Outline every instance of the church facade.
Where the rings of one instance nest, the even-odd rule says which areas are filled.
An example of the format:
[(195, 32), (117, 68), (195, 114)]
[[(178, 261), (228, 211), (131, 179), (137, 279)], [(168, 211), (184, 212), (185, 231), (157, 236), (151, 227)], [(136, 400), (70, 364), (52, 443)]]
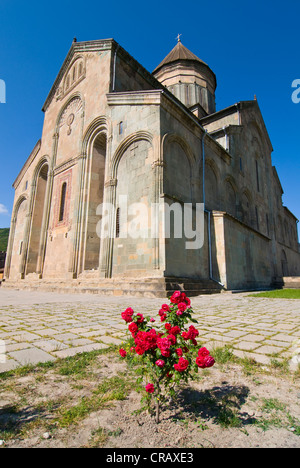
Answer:
[[(180, 41), (151, 74), (112, 39), (86, 42), (74, 41), (43, 106), (44, 122), (42, 135), (13, 184), (15, 196), (5, 270), (5, 285), (68, 287), (118, 294), (133, 292), (138, 294), (161, 295), (168, 290), (181, 287), (192, 293), (247, 289), (264, 289), (280, 283), (284, 277), (300, 275), (300, 259), (296, 218), (282, 203), (283, 189), (271, 158), (272, 146), (257, 101), (242, 101), (218, 112), (215, 105), (216, 77), (210, 67), (185, 47)], [(165, 216), (169, 206), (190, 207), (194, 221), (198, 203), (203, 209), (203, 241), (199, 248), (186, 249), (186, 235), (175, 236), (175, 220), (170, 235), (166, 235), (166, 227), (160, 215)], [(148, 214), (152, 213), (152, 223), (146, 222), (138, 237), (121, 235), (131, 219), (123, 208), (124, 198), (130, 207), (142, 203)], [(153, 223), (157, 229), (153, 236)]]

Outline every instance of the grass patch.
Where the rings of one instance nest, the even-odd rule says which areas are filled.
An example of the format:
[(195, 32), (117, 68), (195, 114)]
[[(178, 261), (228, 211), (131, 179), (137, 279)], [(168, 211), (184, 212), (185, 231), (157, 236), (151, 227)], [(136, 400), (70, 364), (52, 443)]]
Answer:
[(263, 398), (262, 402), (261, 409), (264, 414), (264, 416), (255, 421), (255, 425), (259, 427), (264, 431), (271, 429), (272, 427), (283, 428), (287, 429), (294, 433), (295, 435), (300, 436), (300, 424), (299, 420), (295, 418), (291, 415), (287, 409), (286, 405), (275, 398)]
[(114, 401), (120, 400), (124, 400), (127, 396), (129, 392), (133, 387), (133, 385), (129, 380), (127, 376), (122, 377), (115, 377), (106, 380), (98, 386), (98, 387), (93, 393), (91, 397), (83, 397), (79, 403), (69, 408), (61, 408), (59, 411), (59, 416), (56, 421), (60, 427), (67, 427), (80, 421), (93, 412), (98, 411), (105, 406)]
[(89, 367), (94, 363), (99, 355), (108, 354), (113, 352), (118, 348), (114, 345), (110, 346), (110, 347), (98, 350), (77, 354), (73, 356), (43, 363), (39, 363), (35, 365), (26, 365), (0, 374), (0, 380), (6, 380), (17, 377), (24, 377), (28, 375), (34, 375), (37, 379), (37, 375), (45, 373), (49, 370), (52, 370), (60, 375), (71, 376), (85, 377), (89, 371)]
[(300, 289), (279, 289), (281, 290), (268, 291), (249, 295), (249, 297), (257, 297), (272, 298), (293, 299), (300, 299)]
[(0, 251), (6, 252), (7, 248), (9, 233), (9, 228), (0, 228)]
[(236, 362), (236, 357), (234, 356), (232, 347), (226, 346), (222, 347), (218, 347), (214, 349), (212, 353), (216, 362), (220, 364), (226, 364), (232, 362)]

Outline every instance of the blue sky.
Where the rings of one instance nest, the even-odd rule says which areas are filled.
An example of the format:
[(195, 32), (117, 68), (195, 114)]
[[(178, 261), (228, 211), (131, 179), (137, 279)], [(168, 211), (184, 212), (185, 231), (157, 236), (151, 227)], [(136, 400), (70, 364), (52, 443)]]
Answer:
[(147, 69), (151, 72), (176, 44), (176, 36), (180, 32), (183, 44), (207, 63), (217, 75), (218, 84), (216, 96), (218, 110), (242, 100), (252, 100), (256, 94), (274, 149), (272, 157), (284, 189), (283, 203), (300, 219), (299, 189), (300, 171), (300, 145), (299, 141), (300, 105), (292, 102), (292, 81), (300, 78), (299, 43), (300, 0), (273, 1), (265, 0), (224, 1), (216, 0), (212, 2), (167, 0), (163, 2), (123, 1), (77, 1), (54, 0), (50, 2), (15, 0), (0, 0), (0, 78), (6, 82), (7, 103), (0, 106), (0, 227), (9, 227), (14, 194), (12, 184), (41, 134), (43, 122), (42, 106), (75, 36), (80, 41), (113, 38)]

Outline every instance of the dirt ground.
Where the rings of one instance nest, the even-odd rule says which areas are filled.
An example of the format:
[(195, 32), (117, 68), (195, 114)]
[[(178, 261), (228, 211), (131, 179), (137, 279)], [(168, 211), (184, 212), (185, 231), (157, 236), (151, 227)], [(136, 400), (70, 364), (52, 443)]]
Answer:
[(179, 389), (178, 400), (166, 406), (161, 413), (161, 422), (156, 424), (154, 418), (146, 411), (140, 411), (141, 392), (137, 390), (136, 375), (114, 352), (90, 354), (51, 364), (0, 376), (0, 448), (61, 448), (84, 447), (125, 448), (300, 448), (300, 397), (299, 374), (284, 373), (279, 369), (269, 369), (232, 362), (216, 365), (212, 368), (199, 373), (197, 380)]

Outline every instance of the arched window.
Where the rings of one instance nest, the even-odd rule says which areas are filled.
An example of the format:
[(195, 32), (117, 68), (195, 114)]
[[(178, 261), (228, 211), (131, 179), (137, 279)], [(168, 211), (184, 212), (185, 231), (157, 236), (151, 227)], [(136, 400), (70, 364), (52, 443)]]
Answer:
[(65, 204), (66, 198), (67, 184), (65, 181), (62, 186), (61, 193), (60, 209), (59, 214), (59, 222), (61, 222), (64, 220)]
[(117, 208), (116, 217), (116, 238), (119, 238), (120, 236), (120, 208)]

